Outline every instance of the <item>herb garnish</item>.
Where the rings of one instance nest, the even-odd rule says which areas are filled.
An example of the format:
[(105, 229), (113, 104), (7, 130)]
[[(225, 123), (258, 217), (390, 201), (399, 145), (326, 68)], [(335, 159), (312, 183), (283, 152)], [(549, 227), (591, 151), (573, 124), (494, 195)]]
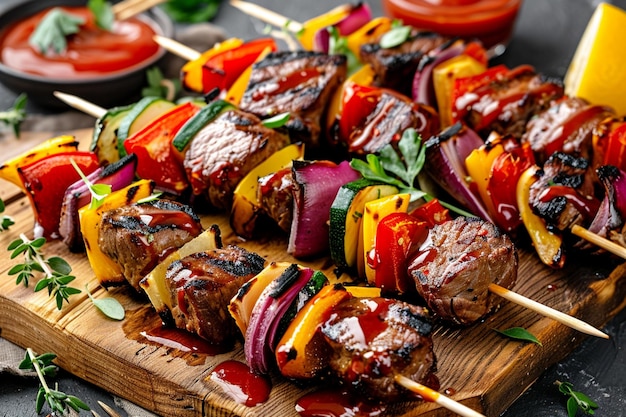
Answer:
[(493, 329), (497, 332), (507, 337), (514, 339), (521, 340), (538, 344), (538, 345), (542, 346), (542, 343), (531, 333), (527, 330), (521, 327), (514, 327), (507, 329), (503, 330)]
[(61, 8), (55, 7), (48, 12), (37, 26), (29, 39), (30, 45), (40, 53), (45, 55), (52, 49), (55, 53), (59, 54), (65, 51), (67, 47), (67, 41), (66, 36), (77, 33), (85, 22), (83, 18), (63, 11)]
[(0, 216), (0, 232), (9, 230), (9, 227), (15, 224), (13, 218), (9, 216), (3, 214), (5, 209), (5, 205), (4, 201), (0, 198), (0, 214), (2, 214), (2, 216)]
[(567, 407), (568, 417), (575, 417), (579, 409), (586, 415), (595, 415), (595, 409), (598, 408), (598, 404), (596, 403), (585, 394), (581, 392), (574, 391), (573, 384), (567, 382), (555, 381), (555, 383), (558, 387), (560, 392), (569, 397), (567, 401)]
[(36, 413), (39, 414), (43, 408), (44, 404), (48, 403), (53, 415), (67, 415), (70, 408), (78, 412), (80, 409), (89, 411), (90, 407), (77, 397), (65, 393), (58, 390), (58, 385), (55, 384), (55, 389), (51, 389), (46, 382), (45, 377), (54, 377), (59, 369), (51, 362), (57, 357), (54, 353), (46, 353), (36, 356), (31, 348), (27, 348), (25, 357), (19, 365), (19, 369), (28, 370), (34, 370), (37, 374), (41, 385), (38, 392), (36, 402)]
[(16, 285), (23, 283), (25, 287), (29, 287), (29, 280), (34, 277), (35, 272), (43, 273), (44, 277), (35, 285), (34, 292), (38, 292), (46, 288), (50, 296), (54, 296), (58, 310), (62, 310), (63, 302), (69, 303), (69, 296), (82, 292), (78, 289), (67, 285), (74, 280), (76, 276), (70, 275), (72, 270), (69, 264), (63, 258), (55, 257), (45, 258), (41, 251), (41, 249), (47, 240), (43, 237), (37, 238), (32, 241), (27, 238), (24, 234), (20, 234), (20, 238), (15, 240), (8, 245), (8, 250), (12, 252), (10, 259), (14, 259), (20, 255), (24, 256), (25, 262), (15, 265), (8, 271), (8, 275), (17, 275)]
[[(397, 145), (400, 155), (391, 144), (387, 144), (375, 154), (368, 154), (365, 161), (358, 159), (352, 159), (350, 163), (351, 167), (361, 173), (363, 177), (398, 187), (400, 193), (410, 193), (412, 202), (422, 198), (430, 202), (434, 197), (415, 187), (416, 180), (424, 165), (426, 148), (423, 144), (420, 136), (414, 128), (408, 128), (403, 133)], [(471, 217), (472, 214), (440, 200), (443, 206), (463, 216)]]
[(379, 43), (380, 47), (385, 48), (392, 48), (400, 45), (406, 41), (409, 37), (411, 33), (412, 28), (409, 26), (404, 26), (399, 20), (395, 20), (392, 24), (392, 28), (381, 37)]
[(162, 6), (166, 13), (170, 15), (176, 22), (196, 23), (205, 22), (210, 20), (217, 14), (221, 0), (183, 0), (181, 1), (168, 1)]
[(91, 200), (89, 208), (91, 210), (97, 208), (101, 206), (107, 196), (111, 193), (112, 189), (111, 185), (107, 184), (95, 184), (91, 183), (78, 166), (75, 162), (74, 159), (70, 158), (70, 162), (81, 178), (84, 183), (88, 188), (91, 194)]
[(0, 112), (0, 121), (12, 127), (15, 136), (19, 138), (20, 133), (20, 129), (21, 123), (26, 119), (26, 113), (27, 95), (23, 93), (18, 96), (14, 102), (13, 107), (8, 110)]
[(142, 97), (146, 97), (151, 96), (164, 98), (170, 101), (174, 101), (182, 89), (180, 79), (171, 79), (165, 78), (161, 70), (157, 66), (150, 68), (146, 71), (146, 75), (148, 86), (143, 88), (141, 92)]
[(88, 0), (87, 6), (95, 17), (95, 21), (97, 26), (103, 29), (108, 31), (112, 30), (115, 20), (115, 15), (112, 7), (110, 3), (105, 0)]
[(347, 59), (347, 63), (348, 75), (352, 74), (362, 66), (359, 60), (348, 46), (347, 38), (345, 36), (341, 36), (338, 30), (335, 26), (331, 26), (327, 29), (330, 35), (329, 42), (329, 54), (341, 54), (345, 55)]
[(98, 299), (93, 297), (89, 290), (87, 284), (85, 288), (88, 296), (94, 305), (105, 315), (110, 318), (114, 320), (123, 320), (125, 316), (125, 311), (123, 307), (116, 298), (108, 297)]

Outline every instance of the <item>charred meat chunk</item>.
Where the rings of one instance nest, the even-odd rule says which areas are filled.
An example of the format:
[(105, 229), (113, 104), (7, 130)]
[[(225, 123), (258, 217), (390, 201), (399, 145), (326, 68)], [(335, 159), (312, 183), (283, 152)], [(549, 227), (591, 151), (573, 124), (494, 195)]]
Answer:
[(171, 253), (204, 231), (199, 218), (189, 206), (171, 200), (156, 200), (147, 203), (127, 205), (103, 213), (98, 232), (98, 243), (101, 250), (121, 267), (124, 277), (137, 291), (141, 291), (139, 284), (140, 280), (154, 268), (161, 261)]
[(382, 298), (351, 298), (339, 304), (333, 311), (329, 319), (321, 326), (321, 332), (331, 348), (330, 370), (348, 387), (370, 398), (387, 401), (397, 400), (407, 395), (407, 391), (394, 382), (394, 375), (401, 375), (423, 384), (438, 387), (438, 382), (434, 374), (436, 370), (436, 362), (431, 335), (433, 328), (427, 310), (404, 302)]
[(261, 208), (280, 228), (286, 232), (290, 232), (293, 215), (293, 195), (294, 183), (291, 168), (286, 168), (259, 179), (258, 195), (258, 199), (261, 204)]
[(519, 140), (523, 134), (530, 118), (548, 108), (552, 101), (563, 96), (563, 88), (561, 84), (547, 79), (538, 73), (530, 66), (525, 65), (496, 75), (492, 80), (474, 89), (463, 94), (455, 100), (453, 112), (458, 120), (462, 120), (485, 139), (493, 130), (502, 135), (511, 134)]
[(330, 96), (344, 81), (347, 71), (347, 64), (345, 55), (332, 55), (310, 51), (282, 51), (269, 54), (266, 58), (254, 65), (247, 88), (240, 102), (240, 109), (256, 114), (262, 119), (286, 112), (290, 112), (290, 119), (286, 125), (292, 141), (300, 141), (315, 149), (319, 144), (321, 128), (320, 123)]
[(565, 96), (553, 102), (551, 106), (534, 117), (528, 122), (525, 134), (521, 137), (522, 142), (528, 142), (535, 153), (540, 164), (546, 161), (554, 152), (559, 151), (578, 157), (590, 158), (593, 153), (592, 140), (594, 130), (603, 120), (614, 114), (610, 108), (597, 105), (592, 105), (582, 98)]
[(421, 31), (414, 31), (408, 39), (400, 45), (390, 48), (383, 48), (379, 42), (362, 45), (360, 51), (361, 61), (372, 66), (381, 86), (394, 89), (410, 97), (414, 75), (424, 55), (437, 48), (444, 48), (446, 44), (454, 41), (433, 32)]
[(433, 313), (441, 319), (450, 322), (463, 325), (472, 324), (497, 308), (498, 296), (491, 294), (488, 290), (489, 284), (494, 283), (509, 289), (515, 284), (517, 276), (518, 256), (515, 248), (509, 237), (498, 230), (495, 225), (477, 218), (459, 218), (434, 226), (429, 232), (427, 239), (409, 261), (409, 273), (414, 279), (418, 293), (422, 296)]
[(230, 341), (236, 336), (238, 329), (228, 310), (230, 300), (244, 283), (259, 273), (264, 268), (265, 260), (260, 256), (237, 246), (230, 246), (220, 249), (215, 249), (190, 255), (172, 263), (168, 268), (166, 275), (166, 282), (169, 287), (172, 319), (177, 327), (192, 332), (214, 344), (220, 344)]
[(240, 110), (228, 110), (209, 123), (196, 134), (185, 155), (184, 166), (191, 184), (193, 194), (197, 196), (206, 194), (211, 204), (218, 209), (230, 209), (234, 190), (243, 177), (253, 168), (268, 157), (289, 143), (288, 136), (263, 125), (257, 116)]
[(560, 152), (555, 152), (545, 163), (538, 179), (530, 186), (530, 204), (534, 212), (544, 219), (548, 227), (562, 231), (568, 229), (575, 224), (588, 225), (597, 213), (600, 203), (594, 195), (594, 176), (590, 168), (588, 159), (579, 158)]

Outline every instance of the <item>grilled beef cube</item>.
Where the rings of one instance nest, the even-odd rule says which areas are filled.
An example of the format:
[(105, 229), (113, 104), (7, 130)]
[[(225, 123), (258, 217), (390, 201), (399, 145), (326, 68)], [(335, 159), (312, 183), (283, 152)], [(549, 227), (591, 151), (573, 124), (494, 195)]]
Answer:
[(458, 117), (485, 139), (493, 130), (502, 135), (511, 134), (519, 140), (525, 131), (526, 125), (530, 118), (548, 108), (552, 101), (563, 96), (563, 88), (561, 84), (547, 79), (538, 73), (530, 66), (521, 66), (502, 74), (498, 75), (496, 79), (467, 93), (460, 96), (455, 102)]
[(560, 152), (556, 152), (547, 160), (539, 174), (538, 180), (531, 185), (529, 202), (534, 212), (544, 219), (547, 224), (548, 228), (555, 229), (562, 231), (568, 229), (575, 224), (586, 225), (591, 222), (599, 207), (600, 203), (594, 195), (594, 175), (586, 158), (579, 158)]
[(294, 183), (291, 168), (286, 168), (259, 179), (258, 198), (262, 209), (270, 218), (274, 220), (279, 227), (286, 232), (290, 232), (293, 215), (293, 195)]
[(203, 229), (199, 217), (193, 212), (189, 206), (170, 200), (156, 200), (147, 203), (128, 205), (103, 213), (98, 232), (98, 244), (103, 253), (111, 258), (121, 267), (124, 277), (137, 291), (141, 291), (139, 284), (140, 280), (154, 268), (161, 261), (171, 253), (201, 233)]
[(192, 332), (214, 344), (222, 344), (236, 337), (238, 329), (228, 310), (229, 302), (243, 284), (256, 275), (264, 268), (265, 260), (260, 256), (235, 246), (228, 246), (227, 248), (215, 249), (190, 255), (172, 263), (168, 268), (166, 275), (166, 282), (170, 290), (171, 313), (176, 327)]
[(228, 110), (209, 123), (196, 134), (185, 155), (184, 166), (191, 184), (193, 194), (197, 196), (206, 194), (211, 204), (215, 207), (221, 209), (230, 209), (234, 190), (242, 178), (257, 165), (278, 150), (289, 144), (288, 136), (263, 125), (257, 116), (240, 110)]
[(593, 153), (592, 142), (593, 133), (598, 125), (604, 120), (614, 114), (610, 108), (598, 105), (592, 105), (582, 98), (565, 96), (553, 102), (551, 106), (534, 117), (528, 122), (525, 134), (521, 137), (522, 142), (529, 142), (537, 157), (537, 161), (542, 165), (554, 152), (559, 151), (579, 157), (590, 158)]
[(377, 82), (381, 85), (396, 90), (410, 97), (414, 75), (424, 55), (437, 48), (443, 48), (454, 40), (432, 32), (422, 32), (414, 31), (406, 41), (393, 48), (382, 48), (379, 42), (361, 45), (360, 56), (362, 62), (371, 65), (377, 77)]
[(426, 309), (399, 301), (381, 298), (352, 298), (341, 303), (334, 309), (330, 318), (321, 328), (321, 332), (331, 348), (330, 369), (344, 385), (368, 397), (388, 401), (397, 400), (407, 396), (407, 392), (394, 381), (394, 375), (401, 375), (438, 390), (438, 382), (434, 374), (436, 370), (436, 362), (431, 335), (433, 327)]
[(282, 51), (269, 54), (266, 58), (254, 65), (249, 83), (240, 103), (240, 108), (255, 114), (263, 119), (285, 112), (290, 112), (290, 119), (286, 125), (293, 142), (302, 141), (312, 148), (318, 147), (320, 138), (320, 122), (331, 94), (339, 87), (346, 77), (347, 69), (346, 57), (342, 55), (332, 55), (310, 51)]
[(341, 148), (346, 148), (349, 154), (364, 155), (377, 152), (387, 144), (396, 144), (401, 138), (403, 131), (409, 128), (414, 128), (425, 140), (440, 132), (439, 116), (432, 107), (414, 102), (409, 98), (390, 89), (382, 88), (377, 91), (376, 95), (369, 96), (368, 98), (377, 98), (375, 107), (362, 122), (361, 126), (355, 126), (348, 132), (341, 132), (341, 129), (333, 129), (336, 137), (332, 138), (333, 143)]
[(417, 290), (434, 314), (443, 320), (463, 325), (472, 324), (497, 308), (498, 296), (491, 294), (488, 290), (489, 284), (494, 283), (510, 289), (516, 281), (518, 260), (517, 252), (510, 238), (498, 230), (495, 225), (477, 218), (460, 218), (434, 226), (430, 231), (427, 239), (409, 261), (409, 274), (414, 278)]

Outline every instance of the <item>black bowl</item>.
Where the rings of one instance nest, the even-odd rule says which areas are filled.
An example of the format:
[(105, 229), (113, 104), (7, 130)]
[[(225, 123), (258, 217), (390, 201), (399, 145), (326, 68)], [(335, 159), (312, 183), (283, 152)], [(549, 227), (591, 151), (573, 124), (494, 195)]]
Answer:
[[(72, 80), (64, 79), (55, 79), (21, 72), (7, 66), (0, 62), (0, 81), (8, 88), (17, 94), (26, 93), (29, 100), (43, 107), (60, 109), (68, 106), (52, 95), (55, 90), (75, 95), (106, 108), (123, 104), (138, 96), (141, 89), (146, 83), (146, 70), (158, 64), (165, 54), (165, 50), (161, 48), (157, 54), (149, 59), (122, 72), (90, 78)], [(0, 14), (0, 28), (6, 28), (11, 24), (49, 7), (64, 5), (69, 6), (82, 6), (86, 4), (86, 0), (28, 0), (8, 9)], [(157, 7), (143, 13), (141, 17), (150, 23), (159, 34), (168, 37), (173, 37), (174, 27), (169, 17)]]

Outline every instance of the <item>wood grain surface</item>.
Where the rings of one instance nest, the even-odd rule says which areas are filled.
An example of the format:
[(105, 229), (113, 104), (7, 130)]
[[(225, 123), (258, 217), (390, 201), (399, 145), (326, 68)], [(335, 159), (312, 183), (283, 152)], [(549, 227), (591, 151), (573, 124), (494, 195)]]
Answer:
[[(269, 401), (255, 407), (247, 407), (236, 403), (208, 378), (214, 367), (227, 359), (245, 361), (241, 343), (237, 343), (233, 351), (216, 355), (183, 352), (148, 341), (141, 333), (160, 326), (160, 321), (148, 302), (124, 287), (107, 291), (99, 286), (84, 255), (70, 253), (61, 242), (49, 242), (44, 248), (47, 256), (60, 255), (70, 262), (77, 280), (72, 285), (83, 290), (87, 284), (95, 297), (114, 296), (126, 308), (127, 318), (120, 322), (107, 319), (95, 308), (84, 292), (71, 298), (71, 303), (59, 311), (45, 291), (34, 293), (33, 289), (15, 285), (15, 280), (6, 273), (18, 261), (9, 259), (9, 251), (0, 249), (0, 336), (23, 347), (29, 347), (38, 352), (55, 352), (58, 356), (58, 365), (77, 376), (162, 416), (296, 416), (295, 401), (307, 392), (318, 389), (313, 385), (303, 389), (275, 374), (271, 375), (273, 388)], [(482, 322), (467, 328), (437, 327), (434, 337), (441, 390), (449, 392), (451, 397), (489, 416), (497, 416), (528, 388), (545, 369), (567, 355), (587, 336), (503, 300), (500, 310)], [(626, 265), (605, 257), (572, 257), (564, 270), (553, 270), (542, 265), (527, 242), (519, 240), (520, 269), (515, 291), (598, 326), (604, 325), (626, 305)], [(1, 182), (0, 195), (7, 205), (5, 214), (12, 216), (16, 223), (8, 232), (0, 233), (0, 248), (6, 248), (21, 233), (32, 235), (33, 217), (29, 202), (12, 184)], [(295, 261), (286, 254), (286, 236), (276, 236), (260, 242), (241, 242), (230, 230), (226, 213), (203, 216), (203, 225), (219, 224), (225, 244), (234, 243), (256, 252), (270, 261)], [(449, 412), (432, 403), (409, 401), (387, 405), (385, 414), (391, 416), (447, 416)], [(51, 135), (31, 134), (19, 140), (3, 139), (3, 160)], [(505, 329), (514, 326), (526, 327), (542, 342), (542, 346), (514, 341), (501, 336), (493, 329)], [(333, 278), (333, 266), (327, 258), (305, 264), (325, 272)], [(85, 148), (91, 133), (88, 129), (73, 132)]]

